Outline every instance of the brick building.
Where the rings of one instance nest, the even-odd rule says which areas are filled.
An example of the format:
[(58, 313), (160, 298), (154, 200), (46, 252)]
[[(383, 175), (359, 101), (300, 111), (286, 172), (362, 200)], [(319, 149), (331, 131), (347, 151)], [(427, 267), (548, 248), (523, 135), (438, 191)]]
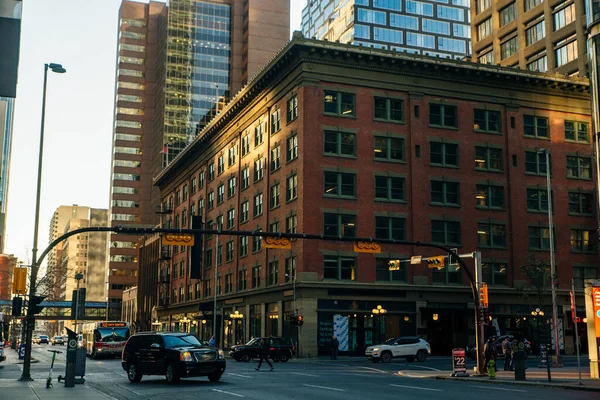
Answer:
[[(362, 354), (365, 346), (389, 336), (421, 335), (431, 342), (434, 353), (447, 354), (451, 348), (475, 343), (473, 302), (466, 275), (461, 271), (427, 269), (426, 262), (416, 266), (403, 262), (400, 271), (388, 271), (388, 261), (417, 255), (432, 256), (439, 252), (420, 247), (384, 245), (382, 254), (354, 254), (351, 243), (294, 240), (291, 250), (264, 249), (259, 238), (229, 236), (226, 230), (264, 230), (439, 242), (464, 252), (482, 251), (484, 281), (489, 283), (491, 326), (536, 337), (531, 311), (539, 306), (550, 314), (549, 286), (533, 295), (531, 277), (521, 271), (523, 266), (549, 264), (545, 156), (537, 152), (544, 147), (550, 149), (556, 252), (559, 279), (558, 302), (568, 350), (571, 325), (566, 316), (571, 278), (597, 277), (596, 216), (591, 161), (589, 85), (586, 80), (499, 67), (362, 48), (344, 44), (306, 40), (297, 32), (293, 40), (269, 63), (165, 170), (154, 178), (168, 213), (163, 216), (163, 227), (188, 228), (189, 215), (201, 215), (206, 224), (216, 224), (223, 230), (216, 250), (216, 236), (204, 238), (203, 280), (189, 279), (189, 248), (172, 248), (159, 273), (170, 276), (169, 283), (159, 288), (158, 318), (164, 330), (190, 330), (205, 339), (212, 333), (213, 297), (217, 289), (218, 341), (223, 347), (261, 335), (296, 336), (296, 331), (284, 317), (296, 307), (304, 317), (304, 325), (298, 329), (301, 353), (305, 355), (326, 351), (335, 315), (348, 326), (348, 335), (339, 340), (353, 353)], [(381, 304), (388, 312), (377, 318), (370, 310)], [(217, 284), (213, 280), (216, 253), (218, 266)], [(230, 317), (236, 310), (244, 316), (240, 321)]]

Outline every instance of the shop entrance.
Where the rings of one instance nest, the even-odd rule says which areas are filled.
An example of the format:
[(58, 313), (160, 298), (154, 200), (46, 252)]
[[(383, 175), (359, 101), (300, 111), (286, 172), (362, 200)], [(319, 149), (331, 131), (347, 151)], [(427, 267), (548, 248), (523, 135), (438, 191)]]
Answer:
[(468, 310), (451, 310), (437, 309), (435, 310), (428, 310), (427, 325), (427, 341), (430, 342), (432, 354), (437, 355), (447, 355), (451, 354), (453, 348), (469, 346), (474, 344), (468, 343)]

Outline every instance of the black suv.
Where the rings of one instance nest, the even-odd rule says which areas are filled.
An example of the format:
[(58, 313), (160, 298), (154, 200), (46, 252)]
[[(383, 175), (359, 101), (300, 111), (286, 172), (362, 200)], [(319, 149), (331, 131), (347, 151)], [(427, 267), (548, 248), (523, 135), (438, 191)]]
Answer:
[(143, 375), (165, 375), (168, 383), (177, 383), (180, 378), (203, 376), (207, 376), (211, 382), (218, 382), (227, 367), (223, 351), (219, 349), (203, 345), (194, 335), (180, 332), (143, 332), (131, 336), (127, 342), (122, 355), (122, 368), (127, 371), (128, 379), (132, 382), (139, 382)]
[(259, 358), (261, 350), (262, 340), (268, 340), (270, 344), (270, 357), (277, 362), (286, 362), (295, 354), (295, 347), (291, 339), (284, 339), (280, 337), (269, 337), (265, 338), (254, 338), (244, 345), (238, 345), (232, 346), (229, 355), (238, 362), (248, 362), (250, 359)]

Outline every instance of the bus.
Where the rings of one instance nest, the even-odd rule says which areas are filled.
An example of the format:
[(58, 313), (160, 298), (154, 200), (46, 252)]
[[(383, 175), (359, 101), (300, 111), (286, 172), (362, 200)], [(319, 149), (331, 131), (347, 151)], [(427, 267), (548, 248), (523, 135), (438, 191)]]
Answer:
[(102, 321), (100, 322), (92, 322), (83, 324), (82, 331), (82, 346), (86, 347), (86, 353), (94, 359), (101, 357), (120, 357), (127, 341), (130, 335), (130, 327), (128, 322), (118, 321)]

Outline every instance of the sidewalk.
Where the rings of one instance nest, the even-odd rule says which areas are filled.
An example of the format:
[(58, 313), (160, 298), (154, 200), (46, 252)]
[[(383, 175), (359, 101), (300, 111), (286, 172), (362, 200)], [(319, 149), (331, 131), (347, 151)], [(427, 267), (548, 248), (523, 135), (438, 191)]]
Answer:
[(579, 386), (578, 372), (576, 367), (567, 367), (558, 369), (551, 369), (551, 382), (548, 381), (547, 371), (545, 369), (531, 368), (526, 370), (526, 381), (515, 381), (514, 372), (508, 371), (497, 371), (496, 378), (492, 379), (487, 376), (453, 377), (447, 374), (440, 374), (428, 376), (428, 378), (450, 380), (458, 380), (475, 381), (481, 383), (522, 385), (560, 388), (574, 390), (579, 390), (600, 392), (600, 379), (590, 379), (589, 368), (582, 368), (582, 384)]
[(2, 369), (14, 368), (17, 364), (21, 371), (23, 361), (18, 359), (18, 353), (10, 348), (5, 349), (6, 360), (0, 364), (0, 398), (9, 398), (12, 400), (63, 400), (69, 398), (75, 398), (78, 400), (113, 400), (115, 399), (85, 384), (77, 384), (72, 388), (65, 388), (64, 382), (58, 383), (57, 379), (58, 373), (54, 370), (53, 379), (53, 387), (46, 389), (46, 378), (37, 378), (33, 381), (23, 382), (13, 378), (3, 378)]

